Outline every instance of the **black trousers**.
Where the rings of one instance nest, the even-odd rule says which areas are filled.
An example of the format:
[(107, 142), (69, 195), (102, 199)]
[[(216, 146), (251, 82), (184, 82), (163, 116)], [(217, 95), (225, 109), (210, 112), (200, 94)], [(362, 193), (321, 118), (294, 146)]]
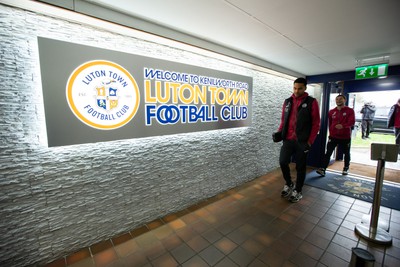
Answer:
[(306, 142), (300, 142), (293, 140), (284, 140), (281, 148), (279, 160), (280, 165), (283, 177), (287, 185), (291, 185), (293, 183), (292, 181), (289, 164), (291, 163), (292, 158), (293, 154), (295, 156), (297, 177), (296, 181), (295, 188), (297, 192), (301, 192), (304, 184), (306, 173), (306, 165), (308, 152), (304, 152), (306, 147)]
[(373, 121), (374, 120), (362, 120), (361, 128), (362, 132), (362, 137), (368, 137), (370, 133), (372, 127)]
[(349, 167), (350, 163), (350, 155), (351, 139), (343, 139), (329, 138), (327, 145), (327, 149), (323, 159), (322, 166), (322, 167), (326, 169), (329, 163), (331, 155), (336, 147), (339, 146), (342, 150), (344, 154), (344, 167)]

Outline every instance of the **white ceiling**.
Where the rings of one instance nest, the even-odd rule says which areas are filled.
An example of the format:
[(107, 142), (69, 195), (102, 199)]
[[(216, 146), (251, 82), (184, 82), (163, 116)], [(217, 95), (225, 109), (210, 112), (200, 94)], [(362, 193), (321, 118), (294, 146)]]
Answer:
[(92, 2), (168, 27), (241, 52), (304, 75), (315, 75), (355, 70), (356, 59), (377, 56), (389, 55), (389, 65), (400, 65), (400, 0), (147, 0), (97, 0)]

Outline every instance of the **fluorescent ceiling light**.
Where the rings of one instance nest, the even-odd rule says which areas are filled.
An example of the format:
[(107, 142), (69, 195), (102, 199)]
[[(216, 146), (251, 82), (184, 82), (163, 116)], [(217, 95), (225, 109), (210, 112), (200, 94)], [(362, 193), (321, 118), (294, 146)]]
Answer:
[(389, 63), (389, 58), (391, 57), (388, 54), (384, 55), (372, 56), (360, 58), (356, 58), (356, 67), (373, 65), (385, 63)]

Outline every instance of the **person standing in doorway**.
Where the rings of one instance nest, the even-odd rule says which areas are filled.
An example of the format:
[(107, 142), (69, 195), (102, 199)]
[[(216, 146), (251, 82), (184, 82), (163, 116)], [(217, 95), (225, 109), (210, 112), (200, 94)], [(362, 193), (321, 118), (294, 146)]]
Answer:
[[(400, 145), (400, 98), (399, 98), (396, 104), (392, 106), (389, 112), (388, 119), (388, 128), (393, 127), (394, 127), (395, 140), (395, 144)], [(399, 151), (399, 156), (400, 154), (400, 149)]]
[(349, 170), (350, 162), (350, 155), (351, 137), (352, 129), (355, 123), (355, 114), (353, 109), (345, 105), (346, 101), (346, 97), (343, 95), (338, 95), (335, 100), (336, 102), (336, 107), (330, 110), (328, 114), (329, 126), (329, 137), (327, 145), (327, 149), (322, 162), (322, 167), (316, 171), (316, 172), (322, 176), (325, 176), (325, 171), (329, 163), (332, 154), (334, 150), (337, 146), (341, 147), (344, 154), (344, 167), (342, 173), (343, 175), (347, 175)]
[[(278, 140), (274, 137), (274, 141), (284, 140), (280, 152), (279, 162), (285, 183), (280, 196), (287, 197), (289, 201), (294, 203), (302, 199), (302, 189), (304, 184), (306, 173), (307, 155), (318, 133), (320, 126), (320, 117), (318, 104), (315, 98), (311, 97), (306, 91), (307, 87), (307, 82), (305, 78), (299, 78), (294, 81), (293, 94), (284, 101), (283, 105), (280, 125), (277, 132), (280, 137)], [(289, 164), (293, 155), (295, 155), (296, 163), (296, 169), (297, 175), (296, 184), (293, 183), (291, 176)]]
[(369, 136), (375, 115), (376, 109), (375, 105), (374, 105), (370, 102), (366, 102), (362, 108), (360, 112), (362, 115), (362, 123), (361, 127), (362, 129), (362, 139), (370, 138), (369, 137)]

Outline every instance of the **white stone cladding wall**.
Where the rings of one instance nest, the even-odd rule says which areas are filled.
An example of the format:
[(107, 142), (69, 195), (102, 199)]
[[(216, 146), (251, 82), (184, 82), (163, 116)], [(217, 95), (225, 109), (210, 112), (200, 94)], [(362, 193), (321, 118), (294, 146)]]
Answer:
[[(278, 167), (279, 145), (273, 143), (270, 136), (277, 127), (283, 100), (291, 93), (292, 80), (272, 75), (244, 64), (236, 64), (208, 56), (112, 32), (102, 29), (0, 4), (0, 137), (0, 266), (32, 266), (41, 265), (82, 248), (133, 229), (153, 220), (183, 209), (205, 199), (254, 179)], [(251, 127), (89, 144), (52, 148), (47, 148), (47, 142), (37, 40), (38, 36), (164, 59), (253, 77), (253, 110)]]

